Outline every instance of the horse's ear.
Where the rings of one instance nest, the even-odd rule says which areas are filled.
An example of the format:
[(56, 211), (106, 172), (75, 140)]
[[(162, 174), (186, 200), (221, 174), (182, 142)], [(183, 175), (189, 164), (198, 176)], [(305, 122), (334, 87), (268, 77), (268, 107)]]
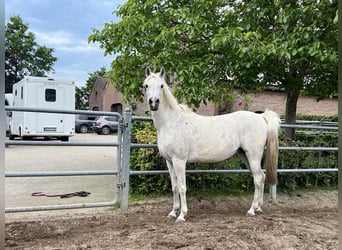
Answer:
[(159, 74), (161, 78), (164, 78), (165, 76), (165, 71), (164, 67), (162, 67)]
[(151, 74), (151, 72), (149, 68), (148, 66), (145, 71), (146, 78), (147, 77)]

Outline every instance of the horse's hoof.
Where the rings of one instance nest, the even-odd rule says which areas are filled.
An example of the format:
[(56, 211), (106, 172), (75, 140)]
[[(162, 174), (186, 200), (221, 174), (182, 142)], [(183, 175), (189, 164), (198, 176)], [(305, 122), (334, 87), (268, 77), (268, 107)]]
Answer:
[(185, 219), (183, 218), (177, 218), (175, 222), (178, 223), (184, 223), (185, 221)]
[(256, 210), (255, 208), (255, 212), (258, 214), (262, 214), (263, 212), (261, 208), (257, 208)]
[(170, 212), (167, 216), (167, 218), (169, 218), (173, 219), (177, 217), (176, 213), (172, 212)]
[(254, 211), (248, 211), (246, 215), (247, 217), (251, 217), (255, 216), (255, 215)]

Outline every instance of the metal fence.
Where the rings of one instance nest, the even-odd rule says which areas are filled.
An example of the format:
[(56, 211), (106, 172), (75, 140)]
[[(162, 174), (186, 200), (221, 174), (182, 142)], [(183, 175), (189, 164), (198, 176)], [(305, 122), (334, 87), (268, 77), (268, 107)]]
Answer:
[[(218, 170), (209, 170), (186, 170), (186, 174), (244, 174), (251, 172), (247, 169), (240, 169)], [(293, 173), (316, 172), (336, 172), (339, 170), (336, 168), (315, 168), (313, 169), (278, 169), (277, 172), (280, 173)], [(337, 131), (339, 127), (335, 126), (326, 126), (307, 125), (303, 125), (297, 124), (291, 125), (281, 124), (280, 127), (285, 128), (289, 127), (291, 128), (295, 128), (315, 130), (328, 130)], [(339, 149), (336, 147), (279, 147), (279, 150), (290, 150), (313, 151), (336, 151)], [(151, 170), (147, 171), (146, 170), (142, 171), (130, 171), (129, 175), (147, 175), (168, 174), (168, 170)], [(151, 121), (152, 123), (152, 118), (148, 117), (133, 116), (129, 110), (125, 110), (125, 115), (129, 121)], [(131, 143), (130, 140), (126, 142), (131, 145), (125, 145), (128, 147), (127, 152), (130, 152), (130, 148), (157, 148), (157, 144), (139, 144)], [(271, 185), (273, 186), (269, 186), (269, 192), (273, 199), (277, 198), (276, 197), (276, 185)], [(130, 122), (127, 128), (130, 134), (132, 122)], [(128, 161), (128, 165), (122, 169), (130, 169), (129, 160)], [(125, 157), (129, 158), (131, 154), (127, 154)], [(125, 205), (122, 209), (128, 209)], [(123, 197), (123, 199), (128, 199), (128, 197)], [(129, 179), (126, 180), (129, 181)]]
[[(332, 134), (337, 134), (338, 126), (338, 122), (334, 122), (326, 121), (323, 119), (322, 119), (318, 121), (302, 120), (296, 120), (296, 124), (299, 131), (302, 131), (309, 134), (323, 134), (327, 133)], [(282, 122), (284, 123), (283, 119)]]
[(90, 170), (68, 171), (5, 171), (5, 178), (22, 177), (50, 177), (73, 176), (88, 176), (111, 175), (116, 175), (116, 187), (115, 196), (112, 201), (76, 204), (54, 205), (41, 206), (5, 208), (5, 212), (9, 213), (12, 212), (24, 212), (48, 210), (71, 209), (79, 208), (100, 207), (111, 206), (115, 205), (119, 202), (118, 197), (120, 197), (120, 176), (121, 170), (120, 166), (122, 165), (121, 161), (122, 129), (121, 129), (123, 121), (121, 113), (112, 112), (92, 111), (48, 109), (40, 108), (18, 107), (5, 107), (5, 110), (13, 112), (20, 111), (28, 112), (51, 113), (74, 114), (96, 115), (101, 116), (115, 116), (119, 118), (119, 127), (117, 136), (118, 140), (115, 142), (69, 142), (47, 141), (21, 141), (5, 140), (5, 146), (15, 145), (34, 146), (44, 145), (45, 146), (79, 146), (83, 147), (94, 146), (117, 147), (117, 158), (116, 167), (114, 162), (113, 164), (113, 170)]
[[(133, 116), (129, 109), (125, 110), (124, 115), (113, 112), (87, 111), (75, 110), (62, 110), (40, 109), (17, 107), (5, 107), (7, 111), (43, 112), (52, 113), (79, 114), (104, 115), (111, 116), (119, 116), (118, 142), (108, 143), (91, 143), (87, 142), (77, 143), (73, 142), (27, 141), (6, 141), (5, 145), (30, 145), (63, 146), (104, 146), (117, 147), (117, 159), (116, 166), (113, 166), (113, 170), (104, 170), (64, 171), (14, 172), (5, 172), (5, 177), (9, 178), (18, 177), (74, 176), (111, 175), (116, 175), (116, 190), (114, 200), (107, 202), (59, 205), (24, 207), (6, 208), (4, 212), (20, 212), (65, 209), (77, 208), (100, 207), (111, 206), (119, 204), (121, 209), (128, 209), (129, 183), (130, 175), (147, 175), (168, 174), (168, 170), (134, 171), (130, 170), (130, 159), (131, 149), (136, 148), (157, 148), (156, 144), (137, 144), (131, 142), (131, 129), (135, 121), (153, 121), (148, 117)], [(186, 174), (234, 174), (249, 173), (248, 169), (212, 170), (187, 170)], [(279, 173), (283, 172), (290, 173), (317, 172), (337, 172), (338, 168), (318, 168), (314, 169), (278, 169)], [(331, 130), (336, 131), (339, 129), (335, 126), (298, 125), (289, 125), (281, 124), (281, 128), (290, 127), (305, 129)], [(321, 151), (337, 151), (338, 147), (280, 147), (279, 150), (298, 150)], [(270, 194), (274, 199), (276, 196), (276, 186), (270, 186)]]

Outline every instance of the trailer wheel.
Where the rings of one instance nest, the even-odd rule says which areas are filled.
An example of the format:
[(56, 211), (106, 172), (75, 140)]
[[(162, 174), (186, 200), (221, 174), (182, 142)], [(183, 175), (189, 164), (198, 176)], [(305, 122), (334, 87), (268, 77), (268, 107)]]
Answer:
[(9, 128), (9, 132), (8, 137), (9, 135), (9, 140), (14, 140), (16, 136), (11, 133), (11, 128)]
[(68, 136), (64, 136), (60, 138), (62, 142), (63, 141), (69, 141), (69, 137)]

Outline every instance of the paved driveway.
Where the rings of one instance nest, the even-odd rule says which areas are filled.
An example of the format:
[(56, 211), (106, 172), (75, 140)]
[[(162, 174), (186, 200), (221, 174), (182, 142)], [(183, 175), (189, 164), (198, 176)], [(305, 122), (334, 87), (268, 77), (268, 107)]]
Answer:
[[(6, 208), (13, 207), (51, 205), (74, 203), (113, 201), (115, 193), (115, 176), (78, 176), (74, 177), (30, 177), (6, 178), (5, 182), (6, 204)], [(91, 147), (69, 146), (65, 147), (59, 146), (30, 146), (16, 145), (5, 148), (5, 153), (6, 171), (51, 171), (74, 170), (110, 170), (116, 168), (116, 147)], [(78, 134), (70, 138), (70, 141), (85, 142), (100, 142), (117, 141), (116, 135), (98, 135), (94, 133)], [(92, 194), (87, 197), (77, 197), (62, 199), (58, 197), (54, 198), (46, 197), (32, 197), (30, 193), (37, 192), (43, 192), (49, 194), (59, 194), (75, 192), (77, 191), (86, 191)]]

